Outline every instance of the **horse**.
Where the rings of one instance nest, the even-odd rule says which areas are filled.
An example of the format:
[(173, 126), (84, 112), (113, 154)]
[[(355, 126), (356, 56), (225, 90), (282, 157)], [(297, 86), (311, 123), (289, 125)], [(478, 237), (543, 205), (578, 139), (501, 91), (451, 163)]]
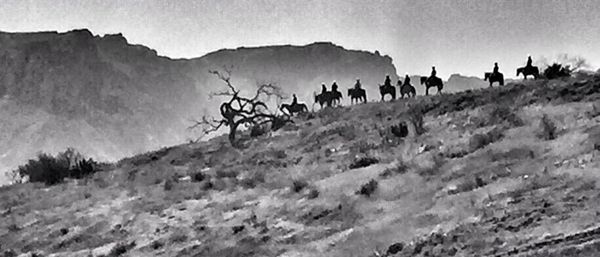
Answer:
[(385, 95), (390, 94), (392, 98), (392, 100), (395, 100), (396, 98), (396, 90), (394, 86), (388, 85), (379, 85), (379, 88), (381, 96), (381, 101), (385, 101), (384, 100)]
[(342, 97), (342, 94), (338, 91), (327, 91), (320, 94), (318, 94), (314, 93), (314, 97), (315, 101), (314, 100), (313, 106), (314, 108), (314, 104), (319, 103), (322, 109), (324, 104), (328, 107), (334, 106)]
[(539, 70), (537, 66), (526, 66), (517, 69), (517, 77), (521, 74), (523, 74), (525, 80), (528, 77), (526, 76), (531, 75), (536, 79), (539, 77)]
[(295, 104), (283, 104), (281, 105), (280, 110), (284, 113), (286, 113), (284, 110), (287, 110), (287, 113), (293, 117), (294, 113), (299, 113), (308, 112), (308, 110), (307, 106), (303, 103), (299, 103)]
[(443, 83), (441, 79), (437, 77), (431, 77), (431, 79), (427, 77), (422, 76), (420, 79), (421, 85), (425, 84), (426, 88), (426, 95), (428, 95), (428, 92), (429, 88), (433, 87), (437, 87), (438, 91), (438, 94), (440, 94), (443, 88)]
[(504, 78), (502, 73), (493, 74), (492, 72), (488, 72), (484, 73), (484, 81), (489, 81), (489, 87), (492, 87), (492, 85), (494, 82), (498, 82), (500, 86), (503, 86), (504, 84)]
[(366, 103), (367, 101), (366, 92), (364, 89), (360, 88), (349, 88), (348, 91), (348, 96), (350, 97), (351, 103), (352, 104), (354, 104), (355, 100), (358, 104), (358, 102)]
[(416, 90), (413, 86), (408, 83), (404, 83), (401, 87), (400, 85), (400, 91), (401, 97), (403, 100), (405, 94), (408, 98), (415, 97), (416, 95)]

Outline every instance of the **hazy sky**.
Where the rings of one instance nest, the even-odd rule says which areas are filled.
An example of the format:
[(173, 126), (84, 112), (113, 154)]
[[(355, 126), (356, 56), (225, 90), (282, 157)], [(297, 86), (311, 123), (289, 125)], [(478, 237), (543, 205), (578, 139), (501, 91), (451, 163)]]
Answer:
[(275, 0), (169, 0), (0, 0), (0, 30), (12, 32), (51, 30), (65, 31), (77, 28), (89, 28), (94, 34), (121, 33), (131, 42), (146, 45), (169, 57), (197, 57), (218, 49), (275, 44), (306, 44), (316, 41), (330, 41), (351, 49), (377, 50), (392, 57), (400, 76), (406, 72), (428, 74), (432, 65), (437, 66), (438, 74), (445, 77), (452, 73), (482, 76), (483, 71), (491, 70), (493, 62), (498, 61), (507, 78), (514, 76), (514, 69), (525, 62), (528, 52), (534, 57), (545, 56), (552, 58), (561, 53), (585, 56), (596, 69), (600, 64), (600, 0), (577, 1), (529, 0), (516, 1), (508, 0), (467, 0), (461, 1), (421, 0), (376, 1), (354, 0), (293, 1)]

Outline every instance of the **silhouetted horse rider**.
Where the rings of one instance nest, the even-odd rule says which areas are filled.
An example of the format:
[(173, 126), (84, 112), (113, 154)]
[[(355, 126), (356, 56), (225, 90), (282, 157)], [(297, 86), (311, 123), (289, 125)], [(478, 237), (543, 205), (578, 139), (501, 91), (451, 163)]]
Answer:
[(407, 73), (405, 76), (404, 84), (406, 85), (410, 85), (410, 78)]
[(499, 74), (499, 70), (498, 63), (496, 62), (494, 63), (493, 74), (491, 75), (497, 75)]
[(325, 83), (322, 83), (322, 90), (321, 94), (324, 95), (326, 94), (327, 90)]
[(532, 60), (531, 55), (528, 55), (528, 59), (527, 62), (526, 67), (532, 67)]
[(354, 89), (361, 89), (361, 83), (359, 77), (358, 79), (357, 77), (356, 82), (354, 86)]
[(392, 86), (391, 84), (391, 80), (389, 76), (389, 75), (386, 74), (386, 79), (385, 77), (384, 85), (382, 85), (386, 87), (390, 87)]
[(296, 106), (298, 104), (297, 99), (297, 98), (296, 94), (293, 94), (293, 99), (291, 104), (292, 106)]
[(334, 79), (332, 86), (331, 85), (332, 89), (332, 92), (337, 92), (338, 85), (337, 84), (335, 80)]

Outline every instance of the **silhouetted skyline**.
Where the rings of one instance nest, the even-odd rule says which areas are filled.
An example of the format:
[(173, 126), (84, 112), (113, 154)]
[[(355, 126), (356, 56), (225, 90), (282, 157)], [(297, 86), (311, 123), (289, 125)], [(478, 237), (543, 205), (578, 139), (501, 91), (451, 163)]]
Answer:
[(79, 28), (89, 28), (94, 34), (121, 33), (133, 44), (142, 44), (157, 50), (158, 54), (176, 58), (194, 58), (219, 49), (278, 44), (302, 45), (318, 41), (329, 41), (350, 49), (378, 50), (381, 54), (391, 56), (400, 76), (407, 72), (411, 74), (429, 74), (432, 65), (436, 66), (440, 76), (445, 78), (454, 73), (483, 77), (483, 71), (491, 71), (494, 62), (500, 62), (500, 71), (514, 78), (514, 69), (524, 63), (529, 52), (536, 60), (542, 55), (551, 59), (562, 53), (584, 56), (596, 70), (600, 62), (600, 54), (595, 46), (600, 38), (600, 2), (593, 0), (574, 1), (530, 0), (513, 1), (509, 0), (479, 1), (470, 0), (450, 1), (414, 1), (410, 0), (390, 1), (331, 0), (315, 1), (236, 0), (202, 1), (183, 0), (173, 1), (119, 1), (93, 0), (85, 1), (53, 0), (2, 0), (0, 7), (0, 31), (23, 32), (54, 30), (62, 32)]

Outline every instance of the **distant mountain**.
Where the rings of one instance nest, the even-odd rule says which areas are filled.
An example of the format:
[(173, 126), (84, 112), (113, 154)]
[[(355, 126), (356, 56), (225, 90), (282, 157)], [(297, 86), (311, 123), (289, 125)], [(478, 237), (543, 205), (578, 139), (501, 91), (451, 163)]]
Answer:
[(469, 77), (458, 74), (452, 74), (448, 79), (445, 84), (444, 89), (450, 92), (454, 92), (468, 90), (478, 89), (482, 88), (489, 87), (489, 83), (480, 78), (472, 76)]
[[(465, 76), (458, 74), (452, 74), (448, 79), (444, 81), (444, 85), (443, 92), (455, 92), (467, 90), (472, 89), (478, 89), (488, 87), (489, 83), (480, 78), (472, 76)], [(420, 84), (420, 80), (421, 76), (415, 75), (410, 76), (411, 83), (416, 89), (418, 95), (425, 95), (425, 86)], [(437, 94), (437, 88), (430, 88), (429, 93), (432, 94)], [(404, 80), (403, 76), (400, 80)], [(428, 76), (427, 74), (422, 76)]]
[(377, 93), (376, 83), (382, 83), (386, 73), (396, 80), (396, 72), (390, 57), (364, 51), (347, 50), (331, 43), (322, 42), (303, 46), (274, 46), (220, 50), (195, 59), (172, 59), (156, 55), (156, 51), (144, 46), (129, 44), (121, 34), (97, 36), (86, 30), (77, 30), (69, 32), (9, 33), (0, 32), (0, 172), (12, 169), (40, 151), (55, 152), (71, 146), (97, 159), (114, 160), (124, 156), (182, 142), (200, 134), (185, 129), (191, 124), (190, 119), (200, 117), (203, 113), (214, 114), (221, 99), (208, 97), (209, 93), (223, 88), (223, 84), (208, 73), (209, 69), (222, 70), (224, 66), (232, 69), (232, 82), (246, 92), (251, 92), (257, 83), (276, 83), (288, 94), (297, 93), (300, 101), (312, 104), (313, 92), (320, 90), (320, 82), (326, 82), (328, 88), (335, 79), (342, 90), (352, 85), (356, 77), (360, 77), (371, 98)]

